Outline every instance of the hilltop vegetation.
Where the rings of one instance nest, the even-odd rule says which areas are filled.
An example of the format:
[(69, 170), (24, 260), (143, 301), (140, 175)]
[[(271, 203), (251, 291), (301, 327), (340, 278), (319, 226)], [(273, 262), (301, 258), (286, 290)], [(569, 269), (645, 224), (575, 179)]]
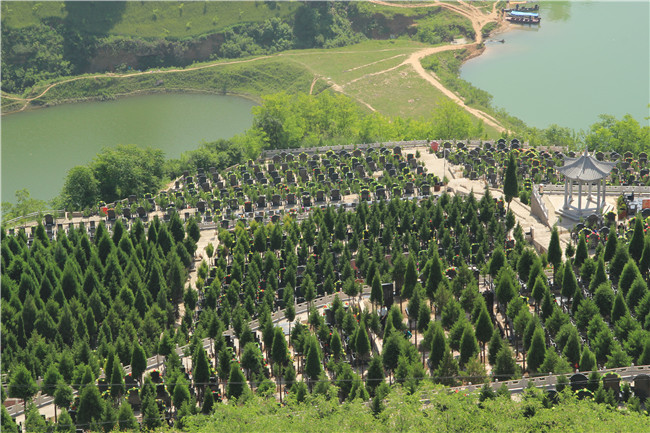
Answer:
[[(441, 8), (428, 8), (410, 16), (374, 10), (357, 2), (255, 2), (5, 2), (2, 6), (2, 90), (11, 93), (19, 93), (43, 80), (88, 72), (111, 70), (144, 69), (159, 67), (184, 66), (196, 61), (220, 58), (236, 58), (253, 55), (268, 54), (295, 48), (329, 48), (349, 45), (367, 38), (383, 38), (412, 35), (419, 40), (430, 43), (449, 41), (456, 35), (472, 36), (471, 26), (467, 20)], [(415, 35), (413, 24), (422, 19), (420, 30)], [(38, 56), (33, 49), (38, 45)]]

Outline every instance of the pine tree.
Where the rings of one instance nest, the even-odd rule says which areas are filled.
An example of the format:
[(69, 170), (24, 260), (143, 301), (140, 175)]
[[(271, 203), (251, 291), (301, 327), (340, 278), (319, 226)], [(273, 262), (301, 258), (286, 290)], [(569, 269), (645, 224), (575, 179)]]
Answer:
[(457, 380), (459, 369), (458, 364), (452, 355), (450, 350), (446, 349), (443, 357), (437, 370), (435, 374), (436, 378), (436, 382), (440, 383), (447, 386), (454, 386), (457, 384)]
[(505, 199), (508, 204), (508, 211), (510, 208), (510, 202), (514, 197), (518, 197), (519, 193), (519, 189), (517, 177), (516, 167), (516, 163), (513, 152), (510, 152), (508, 163), (506, 170), (504, 181), (504, 191)]
[(608, 237), (606, 244), (603, 258), (605, 262), (610, 262), (614, 256), (618, 247), (618, 243), (617, 230), (615, 225), (611, 225)]
[(145, 427), (151, 430), (156, 428), (160, 426), (162, 422), (159, 410), (153, 395), (148, 395), (142, 399), (142, 422)]
[(646, 338), (644, 343), (643, 350), (637, 361), (637, 365), (646, 365), (650, 364), (650, 338)]
[(124, 393), (124, 382), (123, 378), (124, 374), (121, 366), (119, 360), (116, 359), (113, 363), (113, 366), (110, 378), (110, 384), (111, 382), (110, 390), (111, 396), (116, 399)]
[(201, 413), (208, 415), (212, 413), (214, 406), (214, 400), (213, 396), (212, 391), (208, 390), (204, 397), (202, 409), (201, 407)]
[(271, 349), (271, 359), (274, 364), (278, 364), (282, 366), (286, 365), (288, 359), (287, 355), (288, 351), (286, 340), (282, 328), (276, 327), (274, 333), (273, 343)]

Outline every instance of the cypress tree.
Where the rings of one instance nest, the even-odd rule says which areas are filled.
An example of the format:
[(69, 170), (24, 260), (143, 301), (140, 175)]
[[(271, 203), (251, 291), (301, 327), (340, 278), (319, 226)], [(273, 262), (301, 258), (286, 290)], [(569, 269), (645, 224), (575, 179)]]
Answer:
[[(410, 255), (408, 261), (405, 275), (404, 284), (402, 288), (401, 297), (403, 299), (409, 299), (413, 295), (413, 291), (417, 282), (418, 277), (416, 265), (413, 255)], [(401, 302), (400, 305), (401, 308)]]
[(330, 341), (330, 349), (335, 361), (337, 362), (342, 353), (342, 343), (338, 331), (334, 329), (331, 336)]
[(138, 379), (138, 381), (142, 382), (142, 374), (146, 371), (147, 363), (147, 359), (144, 350), (140, 344), (136, 341), (134, 345), (130, 364), (131, 366), (133, 376)]
[(623, 296), (627, 296), (628, 291), (637, 277), (641, 276), (639, 271), (634, 260), (630, 258), (625, 265), (620, 275), (618, 283), (618, 289), (623, 292)]
[(309, 342), (305, 364), (305, 373), (309, 379), (309, 388), (313, 387), (313, 381), (317, 380), (322, 370), (322, 368), (318, 348), (318, 344), (315, 337), (310, 337)]
[(644, 225), (641, 217), (637, 216), (635, 219), (635, 226), (633, 234), (628, 245), (628, 251), (630, 256), (634, 261), (638, 263), (641, 259), (644, 247)]
[(246, 383), (244, 375), (240, 368), (238, 363), (232, 362), (230, 365), (230, 371), (227, 388), (226, 394), (228, 399), (236, 399), (240, 397), (248, 387)]
[(429, 365), (432, 370), (437, 369), (444, 356), (444, 355), (447, 350), (447, 343), (443, 328), (440, 322), (436, 321), (433, 326), (433, 337), (431, 343), (431, 347), (429, 357)]
[(383, 366), (392, 373), (396, 369), (398, 365), (398, 361), (401, 354), (402, 348), (402, 343), (403, 339), (398, 333), (394, 332), (384, 342), (382, 353), (382, 358)]
[(513, 198), (518, 196), (519, 189), (516, 170), (516, 163), (513, 152), (510, 152), (508, 163), (506, 170), (504, 182), (504, 191), (505, 199), (508, 204), (508, 211), (510, 208), (510, 203)]
[(617, 281), (621, 275), (624, 267), (627, 263), (629, 259), (628, 252), (624, 244), (619, 244), (613, 257), (610, 263), (609, 270), (609, 276), (613, 281)]
[(519, 368), (517, 365), (510, 348), (504, 345), (499, 351), (497, 355), (493, 371), (494, 376), (498, 378), (501, 381), (509, 380), (513, 378), (518, 375)]
[(383, 382), (385, 377), (382, 362), (381, 356), (378, 355), (372, 358), (369, 365), (366, 377), (366, 386), (371, 396), (374, 396), (376, 388)]
[(574, 266), (579, 268), (583, 263), (588, 256), (588, 251), (586, 242), (584, 234), (581, 233), (579, 239), (575, 255), (574, 262)]
[(559, 236), (557, 226), (554, 226), (551, 235), (551, 237), (548, 248), (547, 257), (548, 262), (552, 264), (555, 272), (558, 266), (562, 263), (562, 253), (560, 245)]
[(579, 339), (577, 331), (573, 330), (573, 332), (571, 332), (563, 350), (563, 354), (573, 367), (579, 364), (581, 357), (580, 348), (581, 348)]
[(630, 289), (627, 294), (626, 299), (627, 305), (630, 310), (634, 310), (638, 304), (648, 291), (647, 286), (643, 278), (639, 274), (632, 284)]
[(201, 398), (203, 395), (206, 385), (210, 378), (210, 371), (209, 362), (205, 351), (203, 345), (199, 345), (195, 352), (192, 360), (192, 364), (194, 368), (193, 373), (193, 378), (194, 384), (200, 391)]
[(562, 283), (562, 296), (566, 298), (568, 302), (574, 297), (578, 288), (576, 278), (573, 272), (573, 268), (567, 262), (567, 266), (564, 267), (564, 273)]
[(544, 334), (541, 327), (537, 326), (534, 331), (527, 358), (528, 366), (529, 370), (533, 372), (537, 372), (539, 368), (542, 364), (546, 355), (546, 351)]
[(611, 323), (617, 323), (618, 319), (624, 316), (629, 313), (628, 309), (623, 297), (622, 293), (619, 291), (614, 301), (610, 317), (611, 319)]
[(598, 262), (595, 274), (591, 279), (589, 288), (591, 293), (594, 293), (599, 286), (604, 282), (609, 281), (605, 269), (605, 265), (604, 260), (602, 255), (598, 258)]
[(124, 382), (123, 378), (124, 374), (119, 361), (116, 359), (113, 363), (112, 372), (110, 378), (110, 384), (111, 382), (110, 390), (111, 396), (116, 399), (123, 394), (124, 390)]
[(377, 305), (381, 306), (383, 303), (383, 291), (379, 271), (377, 270), (374, 275), (372, 282), (371, 289), (370, 300), (373, 305)]
[(605, 317), (611, 313), (615, 295), (609, 282), (610, 281), (605, 281), (597, 287), (593, 299), (600, 312), (601, 315)]
[(595, 355), (590, 351), (589, 347), (585, 346), (583, 350), (580, 358), (579, 369), (581, 371), (591, 371), (596, 370), (597, 367)]
[(479, 352), (479, 348), (477, 340), (472, 325), (466, 325), (461, 338), (460, 347), (460, 363), (462, 367), (473, 357)]
[(639, 270), (645, 277), (647, 274), (650, 270), (650, 235), (644, 237), (644, 243), (643, 252), (639, 261)]
[(480, 312), (475, 324), (477, 340), (481, 342), (482, 346), (482, 350), (483, 362), (485, 362), (485, 348), (486, 344), (490, 341), (494, 332), (492, 322), (489, 313), (487, 312), (487, 308), (483, 305)]
[(608, 238), (606, 244), (603, 258), (605, 262), (609, 262), (614, 256), (618, 247), (618, 240), (616, 226), (612, 225), (609, 232)]

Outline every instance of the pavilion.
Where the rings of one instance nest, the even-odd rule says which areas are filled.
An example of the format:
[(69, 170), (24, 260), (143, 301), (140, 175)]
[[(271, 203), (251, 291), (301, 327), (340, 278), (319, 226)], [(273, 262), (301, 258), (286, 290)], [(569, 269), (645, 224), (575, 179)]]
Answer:
[[(600, 215), (606, 205), (606, 179), (616, 163), (600, 161), (589, 155), (586, 148), (585, 151), (579, 158), (565, 158), (563, 167), (558, 167), (558, 172), (565, 176), (564, 202), (563, 206), (558, 212), (559, 214), (575, 220), (594, 214)], [(577, 204), (573, 189), (576, 184), (578, 185)], [(592, 189), (594, 185), (598, 188), (595, 197), (592, 194)]]

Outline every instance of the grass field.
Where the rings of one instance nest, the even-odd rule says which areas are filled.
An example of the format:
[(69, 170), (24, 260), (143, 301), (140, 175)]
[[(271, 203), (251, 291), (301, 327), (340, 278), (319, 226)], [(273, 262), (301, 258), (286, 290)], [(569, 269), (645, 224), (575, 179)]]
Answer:
[[(290, 93), (305, 92), (319, 93), (330, 87), (342, 88), (343, 92), (369, 111), (368, 105), (384, 115), (416, 119), (429, 117), (441, 99), (446, 97), (423, 79), (408, 65), (399, 66), (409, 55), (426, 46), (418, 42), (397, 40), (393, 41), (368, 41), (352, 46), (328, 50), (293, 50), (270, 56), (192, 65), (202, 69), (173, 72), (166, 70), (157, 70), (130, 77), (116, 75), (81, 79), (54, 86), (42, 97), (34, 101), (34, 105), (53, 105), (76, 100), (97, 99), (110, 99), (132, 93), (188, 91), (237, 94), (256, 99), (263, 95), (283, 91)], [(3, 112), (9, 112), (16, 109), (16, 104), (3, 97)], [(47, 86), (43, 84), (33, 89), (30, 96), (39, 95)], [(491, 137), (500, 136), (496, 131), (486, 126), (487, 135)]]
[(286, 17), (293, 14), (300, 5), (300, 2), (274, 2), (252, 1), (239, 2), (223, 1), (219, 2), (207, 1), (165, 2), (154, 1), (98, 2), (24, 2), (6, 1), (1, 4), (2, 24), (14, 28), (21, 28), (38, 24), (42, 18), (58, 18), (68, 21), (76, 28), (92, 33), (103, 35), (128, 36), (143, 38), (160, 38), (183, 39), (222, 31), (236, 24), (259, 23), (274, 17)]

